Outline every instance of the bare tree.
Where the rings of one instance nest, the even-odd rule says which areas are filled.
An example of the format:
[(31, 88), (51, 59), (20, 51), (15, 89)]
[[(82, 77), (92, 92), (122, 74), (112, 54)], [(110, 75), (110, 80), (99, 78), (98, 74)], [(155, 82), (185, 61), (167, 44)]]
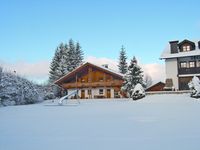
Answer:
[(150, 87), (151, 86), (153, 82), (151, 76), (150, 75), (146, 73), (144, 77), (144, 81), (146, 84), (146, 88)]

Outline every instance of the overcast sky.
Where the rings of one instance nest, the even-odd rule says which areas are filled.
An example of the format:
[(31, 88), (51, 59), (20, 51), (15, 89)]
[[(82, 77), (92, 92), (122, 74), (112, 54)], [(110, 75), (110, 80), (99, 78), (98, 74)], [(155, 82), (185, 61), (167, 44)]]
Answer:
[[(134, 54), (141, 64), (148, 73), (152, 75), (155, 80), (162, 80), (164, 77), (164, 69), (163, 60), (159, 60), (160, 55), (169, 40), (200, 39), (200, 21), (199, 12), (200, 0), (185, 0), (177, 1), (171, 0), (165, 1), (155, 0), (147, 1), (141, 0), (137, 1), (129, 0), (44, 0), (9, 0), (7, 1), (0, 1), (0, 17), (1, 21), (0, 26), (0, 64), (9, 70), (16, 70), (17, 72), (34, 80), (41, 81), (47, 79), (49, 63), (53, 56), (56, 46), (61, 42), (66, 42), (71, 38), (76, 41), (79, 41), (85, 54), (85, 59), (88, 60), (111, 62), (111, 66), (117, 62), (121, 45), (125, 46), (129, 60)], [(162, 72), (160, 74), (154, 72)]]

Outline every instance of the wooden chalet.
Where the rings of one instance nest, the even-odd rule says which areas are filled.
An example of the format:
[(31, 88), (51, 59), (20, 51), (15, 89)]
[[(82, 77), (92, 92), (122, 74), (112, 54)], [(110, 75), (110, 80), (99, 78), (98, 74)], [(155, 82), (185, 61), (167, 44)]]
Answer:
[(83, 64), (79, 67), (73, 71), (67, 74), (56, 81), (55, 84), (59, 85), (59, 86), (68, 91), (68, 93), (75, 91), (73, 90), (78, 90), (78, 96), (83, 99), (102, 98), (118, 98), (123, 97), (120, 95), (120, 91), (123, 81), (123, 75), (114, 71), (110, 70), (107, 66), (98, 66), (88, 62)]

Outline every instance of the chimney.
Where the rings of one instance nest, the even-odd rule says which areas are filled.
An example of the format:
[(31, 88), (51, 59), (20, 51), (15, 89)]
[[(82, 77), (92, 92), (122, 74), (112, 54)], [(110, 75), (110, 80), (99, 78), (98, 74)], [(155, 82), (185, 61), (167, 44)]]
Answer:
[(102, 66), (106, 68), (108, 68), (108, 64), (103, 64)]
[(200, 40), (198, 43), (198, 47), (200, 50)]
[(174, 53), (178, 53), (178, 45), (179, 41), (172, 41), (168, 42), (170, 43), (170, 48), (172, 55)]

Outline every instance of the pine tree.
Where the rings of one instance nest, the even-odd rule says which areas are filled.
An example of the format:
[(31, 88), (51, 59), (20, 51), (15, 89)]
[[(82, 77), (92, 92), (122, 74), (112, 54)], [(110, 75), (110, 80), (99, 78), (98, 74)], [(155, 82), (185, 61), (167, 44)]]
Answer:
[[(0, 94), (1, 96), (2, 88), (2, 82), (1, 82), (3, 74), (3, 69), (0, 65)], [(1, 97), (0, 99), (0, 106), (1, 104)]]
[(58, 75), (59, 78), (63, 76), (69, 72), (68, 69), (69, 71), (68, 67), (68, 64), (67, 64), (69, 60), (69, 55), (68, 46), (66, 43), (65, 46), (62, 42), (59, 47), (60, 51), (60, 52), (59, 56), (60, 54), (60, 59), (58, 69), (59, 72)]
[(67, 43), (64, 45), (64, 50), (62, 60), (63, 58), (62, 62), (63, 66), (64, 75), (68, 73), (69, 71), (69, 66), (70, 56), (69, 47)]
[(0, 84), (1, 82), (2, 75), (3, 69), (0, 65)]
[(76, 67), (78, 67), (83, 61), (83, 52), (79, 43), (78, 41), (76, 44), (75, 53), (76, 58), (75, 56), (76, 60)]
[(76, 49), (74, 43), (74, 42), (71, 38), (69, 41), (69, 55), (70, 57), (68, 62), (69, 72), (73, 71), (77, 66), (76, 61), (76, 51), (75, 53)]
[(122, 44), (121, 52), (120, 50), (119, 62), (118, 66), (120, 73), (125, 74), (126, 74), (128, 68), (126, 60), (127, 60), (127, 58), (124, 46)]
[(58, 65), (59, 59), (59, 49), (57, 48), (55, 52), (54, 56), (50, 65), (49, 78), (49, 82), (52, 83), (58, 78), (56, 71), (57, 71), (59, 64)]
[(68, 43), (69, 44), (65, 44), (61, 43), (57, 48), (55, 54), (51, 63), (50, 68), (49, 74), (50, 74), (49, 78), (49, 82), (52, 83), (56, 80), (63, 76), (67, 74), (67, 73), (72, 71), (82, 63), (83, 59), (83, 52), (82, 52), (80, 44), (77, 42), (75, 45), (74, 42), (71, 38)]
[(125, 76), (124, 77), (124, 82), (122, 87), (122, 91), (127, 92), (129, 95), (130, 96), (132, 95), (132, 91), (137, 83), (139, 83), (144, 86), (143, 78), (143, 74), (142, 74), (143, 72), (139, 66), (137, 65), (137, 61), (135, 57), (132, 58), (134, 59), (132, 59), (128, 68), (128, 70)]

